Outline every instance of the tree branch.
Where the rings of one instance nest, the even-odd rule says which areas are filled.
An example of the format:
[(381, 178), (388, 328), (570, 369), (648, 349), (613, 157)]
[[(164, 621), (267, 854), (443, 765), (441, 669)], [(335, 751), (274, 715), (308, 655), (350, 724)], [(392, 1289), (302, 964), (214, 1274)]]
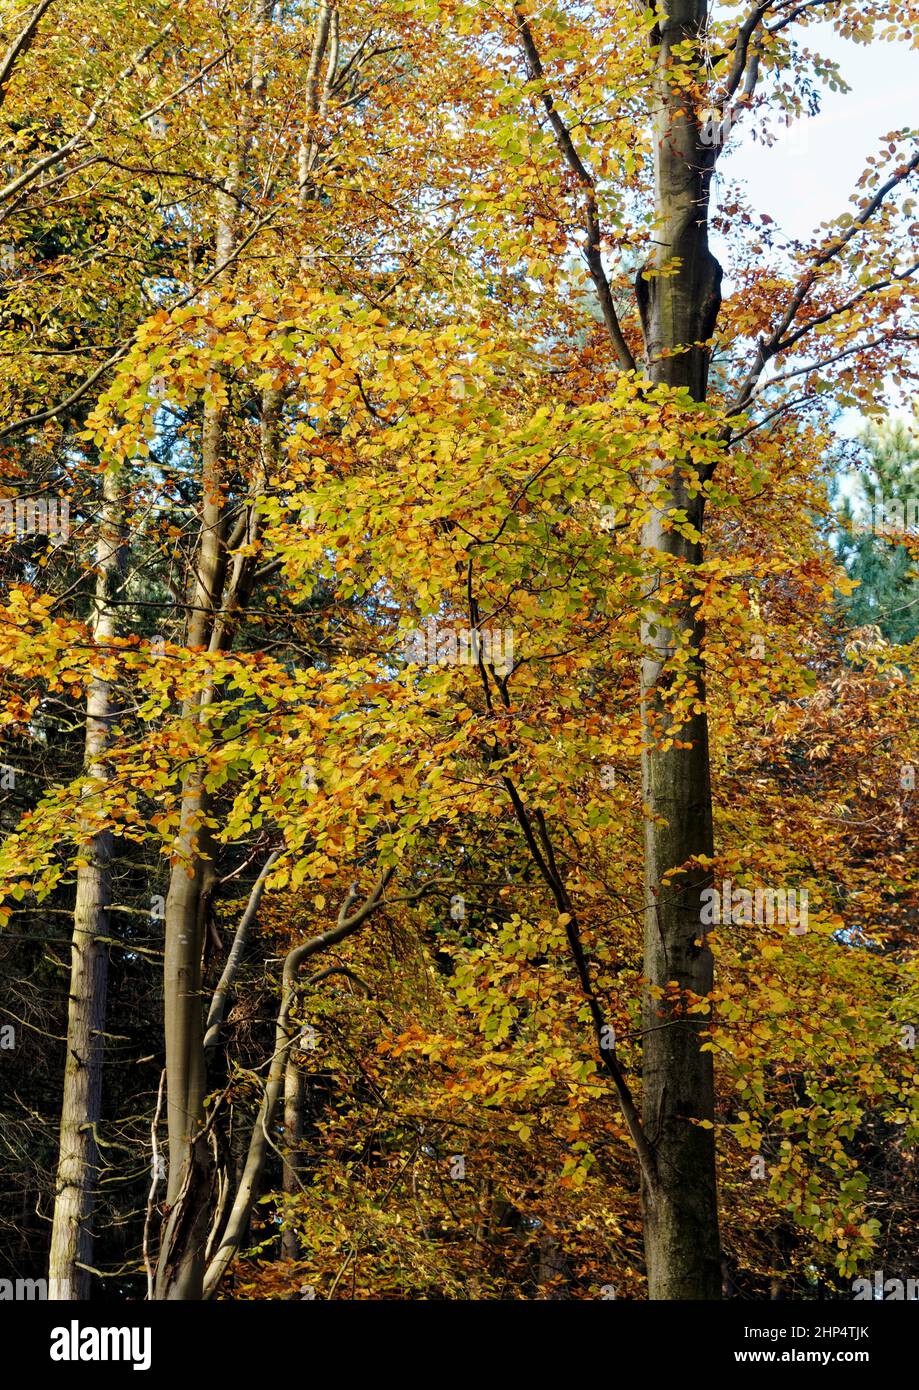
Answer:
[(621, 367), (628, 371), (636, 371), (636, 362), (623, 336), (601, 254), (602, 233), (595, 182), (576, 149), (569, 130), (558, 111), (546, 84), (543, 66), (528, 23), (519, 6), (514, 4), (514, 13), (526, 60), (530, 80), (540, 82), (540, 98), (562, 154), (584, 193), (585, 244), (584, 253), (606, 326)]
[(235, 981), (252, 926), (255, 920), (267, 878), (282, 852), (279, 848), (270, 854), (251, 888), (246, 906), (236, 930), (233, 942), (209, 1008), (203, 1045), (206, 1053), (217, 1045), (224, 1020), (229, 995)]
[(282, 996), (276, 1023), (275, 1047), (260, 1109), (251, 1133), (247, 1157), (225, 1231), (205, 1275), (203, 1298), (209, 1299), (213, 1297), (226, 1270), (238, 1249), (248, 1222), (267, 1147), (267, 1136), (277, 1105), (288, 1054), (294, 1040), (290, 1027), (290, 1015), (296, 994), (296, 974), (306, 960), (357, 931), (382, 903), (385, 890), (396, 870), (391, 867), (384, 872), (362, 905), (352, 912), (359, 895), (359, 884), (353, 883), (339, 912), (335, 928), (316, 935), (287, 954), (282, 973)]
[(32, 43), (38, 26), (42, 17), (55, 0), (41, 0), (34, 10), (29, 20), (11, 44), (0, 66), (0, 105), (4, 103), (7, 88), (18, 60), (27, 52)]
[(786, 343), (783, 339), (817, 280), (819, 271), (839, 254), (866, 225), (890, 193), (919, 166), (919, 149), (887, 180), (842, 234), (834, 239), (817, 254), (812, 265), (800, 279), (778, 325), (767, 341), (760, 339), (754, 361), (727, 412), (729, 417), (743, 411), (751, 399), (755, 388), (769, 360), (785, 349), (807, 331), (807, 326)]
[(43, 156), (14, 178), (4, 187), (0, 189), (0, 205), (7, 201), (28, 184), (34, 181), (43, 171), (73, 152), (93, 129), (105, 104), (123, 81), (144, 62), (174, 28), (175, 20), (169, 20), (151, 42), (130, 61), (109, 88), (96, 99), (83, 123), (70, 139), (56, 149)]

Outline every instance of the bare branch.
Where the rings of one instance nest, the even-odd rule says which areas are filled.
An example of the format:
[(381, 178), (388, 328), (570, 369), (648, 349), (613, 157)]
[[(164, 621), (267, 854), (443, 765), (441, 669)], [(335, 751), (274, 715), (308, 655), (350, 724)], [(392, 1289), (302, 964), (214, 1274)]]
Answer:
[(56, 0), (41, 0), (24, 27), (13, 41), (0, 66), (0, 106), (5, 99), (7, 88), (18, 60), (26, 53), (31, 45), (42, 16)]
[(769, 360), (798, 340), (807, 330), (807, 325), (785, 342), (785, 335), (805, 302), (818, 277), (819, 271), (837, 256), (867, 224), (893, 190), (919, 166), (919, 149), (910, 160), (896, 170), (859, 213), (841, 235), (829, 242), (815, 257), (812, 265), (800, 279), (776, 328), (767, 340), (760, 339), (754, 361), (727, 412), (729, 416), (740, 413), (749, 404), (757, 384)]
[(60, 146), (37, 160), (0, 190), (0, 206), (23, 188), (35, 180), (42, 172), (74, 151), (94, 128), (106, 103), (124, 80), (143, 63), (173, 29), (176, 21), (169, 20), (153, 40), (128, 63), (113, 84), (96, 100), (83, 123), (70, 139)]
[(584, 253), (607, 329), (621, 366), (628, 371), (636, 370), (636, 362), (623, 336), (601, 254), (602, 231), (600, 222), (595, 182), (577, 151), (568, 128), (560, 115), (546, 84), (544, 69), (527, 20), (516, 3), (514, 11), (530, 78), (540, 83), (540, 98), (562, 154), (581, 187), (584, 195), (585, 244)]
[(203, 1045), (205, 1052), (216, 1046), (219, 1039), (229, 995), (235, 981), (252, 926), (255, 920), (267, 878), (282, 852), (279, 848), (270, 854), (251, 888), (246, 907), (239, 922), (230, 951), (209, 1008)]
[(744, 95), (747, 99), (751, 95), (756, 81), (758, 65), (758, 49), (754, 40), (754, 36), (773, 0), (756, 0), (754, 7), (747, 16), (740, 28), (735, 42), (733, 62), (725, 84), (722, 100), (727, 101), (731, 99), (737, 90), (746, 72), (747, 76)]
[(149, 1237), (155, 1203), (155, 1197), (159, 1183), (160, 1153), (158, 1143), (158, 1128), (162, 1107), (166, 1072), (165, 1067), (161, 1073), (158, 1090), (156, 1107), (151, 1126), (151, 1183), (148, 1195), (142, 1243), (144, 1263), (147, 1276), (147, 1299), (152, 1302), (154, 1286), (154, 1271), (150, 1256)]
[[(133, 338), (124, 343), (59, 404), (0, 428), (0, 441), (22, 430), (42, 424), (66, 411), (80, 400), (110, 368), (114, 367), (127, 356), (133, 344)], [(169, 307), (170, 313), (189, 303), (235, 261), (253, 239), (276, 215), (276, 211), (270, 211), (256, 223), (250, 231), (236, 246), (230, 255), (208, 273), (199, 284)]]
[(778, 23), (767, 27), (767, 33), (775, 34), (783, 30), (809, 11), (829, 5), (839, 5), (843, 0), (804, 0), (804, 3), (797, 4), (788, 14), (783, 16)]
[(282, 996), (276, 1023), (274, 1051), (259, 1113), (251, 1133), (248, 1152), (226, 1228), (216, 1251), (208, 1265), (204, 1283), (204, 1299), (213, 1297), (228, 1266), (238, 1250), (246, 1228), (268, 1145), (267, 1134), (277, 1105), (288, 1054), (295, 1038), (289, 1021), (296, 993), (297, 974), (304, 960), (355, 933), (382, 903), (385, 890), (396, 870), (390, 866), (382, 875), (361, 906), (356, 911), (351, 911), (360, 896), (358, 883), (352, 884), (339, 913), (336, 926), (291, 950), (286, 957), (282, 973)]

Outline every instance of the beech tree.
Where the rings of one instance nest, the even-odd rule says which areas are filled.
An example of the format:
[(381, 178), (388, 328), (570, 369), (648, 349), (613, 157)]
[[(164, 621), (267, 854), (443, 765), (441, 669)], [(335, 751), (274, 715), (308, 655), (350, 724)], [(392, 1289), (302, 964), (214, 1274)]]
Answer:
[[(53, 0), (17, 11), (0, 77), (8, 185), (0, 200), (15, 271), (2, 287), (4, 499), (14, 508), (38, 489), (70, 499), (72, 536), (12, 535), (5, 541), (0, 729), (29, 778), (4, 808), (0, 870), (12, 1014), (67, 1045), (52, 1063), (59, 1109), (32, 1107), (41, 1197), (53, 1196), (52, 1295), (87, 1298), (93, 1271), (159, 1301), (228, 1297), (597, 1297), (708, 1300), (842, 1289), (883, 1248), (900, 1260), (915, 1206), (903, 1198), (918, 1102), (909, 1036), (915, 1013), (914, 721), (916, 626), (857, 627), (845, 606), (858, 578), (839, 564), (831, 479), (847, 461), (833, 412), (907, 397), (914, 384), (915, 135), (894, 130), (808, 242), (787, 242), (731, 179), (733, 145), (816, 109), (837, 68), (818, 54), (822, 25), (859, 44), (907, 38), (917, 15), (881, 0), (508, 4), (436, 0), (159, 5), (111, 21), (89, 0)], [(74, 926), (68, 985), (53, 954), (44, 993), (33, 987), (29, 951), (49, 949), (58, 916)], [(906, 523), (896, 540), (908, 566), (916, 546)]]

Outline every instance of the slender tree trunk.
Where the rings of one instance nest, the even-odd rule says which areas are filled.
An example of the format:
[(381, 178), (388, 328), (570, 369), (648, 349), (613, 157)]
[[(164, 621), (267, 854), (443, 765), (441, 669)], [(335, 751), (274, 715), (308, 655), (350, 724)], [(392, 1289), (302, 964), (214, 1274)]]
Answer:
[[(294, 1196), (300, 1191), (299, 1168), (303, 1126), (304, 1078), (291, 1049), (287, 1056), (284, 1083), (284, 1156), (282, 1176), (282, 1190), (289, 1196)], [(284, 1258), (297, 1259), (300, 1252), (299, 1240), (294, 1226), (288, 1225), (282, 1230), (281, 1247)]]
[(294, 1039), (290, 1016), (294, 1001), (297, 971), (308, 950), (308, 946), (296, 948), (286, 956), (282, 982), (282, 997), (275, 1030), (275, 1044), (262, 1102), (252, 1130), (246, 1160), (223, 1235), (208, 1266), (204, 1282), (204, 1298), (214, 1297), (226, 1271), (241, 1245), (244, 1233), (247, 1229), (268, 1146), (268, 1134), (272, 1124), (288, 1066), (288, 1055)]
[[(61, 1111), (59, 1151), (49, 1265), (49, 1298), (56, 1300), (87, 1300), (89, 1295), (93, 1247), (91, 1224), (98, 1165), (96, 1127), (100, 1119), (108, 966), (107, 946), (102, 939), (109, 935), (111, 832), (100, 830), (89, 835), (84, 848), (85, 862), (77, 872), (67, 1030), (67, 1050)], [(108, 471), (104, 478), (101, 528), (96, 551), (96, 584), (92, 624), (95, 643), (102, 648), (115, 636), (116, 610), (111, 600), (123, 573), (125, 556), (118, 474)], [(88, 685), (86, 709), (85, 770), (96, 786), (86, 791), (86, 821), (91, 824), (100, 798), (99, 789), (109, 777), (102, 757), (110, 736), (111, 692), (107, 681), (95, 675)]]
[(353, 885), (339, 913), (336, 926), (289, 951), (282, 970), (281, 999), (275, 1030), (275, 1043), (260, 1109), (252, 1130), (246, 1160), (223, 1235), (208, 1265), (204, 1283), (204, 1298), (214, 1297), (229, 1266), (239, 1249), (248, 1226), (258, 1184), (269, 1146), (268, 1137), (282, 1092), (290, 1050), (296, 1039), (297, 1028), (291, 1017), (295, 1001), (299, 970), (309, 958), (336, 945), (359, 930), (372, 914), (380, 907), (384, 893), (395, 871), (386, 869), (360, 908), (354, 908), (358, 893), (358, 884)]
[[(201, 771), (195, 767), (183, 786), (180, 829), (165, 907), (164, 1005), (169, 1163), (166, 1200), (171, 1213), (163, 1234), (155, 1291), (157, 1300), (200, 1298), (204, 1269), (204, 1249), (209, 1221), (210, 1150), (199, 1134), (204, 1120), (205, 1068), (202, 990), (202, 964), (208, 890), (213, 886), (214, 871), (203, 821), (208, 809)], [(225, 572), (224, 525), (221, 491), (222, 412), (215, 405), (206, 410), (202, 442), (202, 492), (201, 537), (187, 633), (189, 647), (207, 647), (222, 592)], [(210, 685), (185, 708), (186, 717), (194, 719), (211, 699)], [(218, 256), (223, 252), (228, 235), (222, 224), (218, 232)]]
[[(155, 1291), (156, 1299), (196, 1299), (202, 1297), (213, 1172), (210, 1150), (202, 1136), (206, 1074), (201, 976), (207, 900), (215, 878), (206, 828), (207, 800), (199, 771), (193, 772), (183, 788), (180, 835), (166, 903), (164, 977), (167, 1105), (170, 1163), (167, 1192), (170, 1215), (163, 1235)], [(255, 573), (253, 550), (259, 530), (255, 501), (276, 458), (281, 393), (267, 389), (262, 396), (261, 442), (263, 471), (253, 484), (253, 495), (233, 536), (228, 536), (222, 494), (224, 414), (215, 406), (206, 411), (203, 431), (201, 540), (188, 631), (188, 645), (216, 653), (230, 648), (236, 624), (251, 595)], [(227, 183), (217, 200), (216, 267), (228, 263), (236, 243), (236, 198), (249, 157), (255, 109), (251, 106)], [(337, 60), (337, 24), (330, 5), (322, 3), (317, 17), (307, 81), (307, 110), (312, 118), (320, 113), (326, 90), (318, 90), (319, 70), (331, 36)], [(264, 93), (263, 43), (273, 10), (272, 0), (259, 0), (249, 86), (253, 100)], [(305, 157), (300, 155), (300, 199), (319, 147)], [(214, 692), (209, 683), (195, 704), (200, 712), (209, 704)], [(240, 1205), (248, 1212), (253, 1185), (244, 1177), (246, 1191)], [(227, 559), (236, 544), (239, 548), (228, 578)], [(233, 1227), (238, 1244), (241, 1227), (237, 1219)], [(187, 1209), (193, 1200), (204, 1212)]]
[[(649, 987), (644, 1001), (643, 1122), (654, 1149), (659, 1181), (655, 1191), (644, 1190), (645, 1242), (650, 1299), (718, 1299), (721, 1289), (714, 1137), (714, 1086), (711, 1054), (699, 1049), (704, 1020), (654, 996), (671, 982), (695, 995), (708, 996), (713, 984), (712, 955), (701, 939), (701, 893), (708, 880), (702, 868), (681, 868), (695, 856), (713, 854), (711, 790), (703, 660), (703, 626), (690, 602), (692, 588), (685, 586), (685, 598), (649, 604), (644, 623), (645, 658), (642, 665), (642, 702), (649, 747), (642, 764), (645, 819), (645, 922), (644, 973)], [(707, 0), (664, 0), (657, 59), (654, 128), (657, 227), (655, 254), (637, 285), (652, 381), (687, 388), (696, 401), (706, 399), (708, 350), (698, 345), (711, 337), (720, 303), (721, 269), (709, 249), (707, 232), (709, 167), (689, 93), (676, 79), (683, 61), (673, 51), (680, 43), (701, 38), (706, 18)], [(662, 555), (682, 564), (699, 565), (701, 546), (664, 527), (665, 513), (683, 508), (696, 529), (702, 530), (702, 498), (689, 496), (687, 466), (679, 459), (665, 481), (666, 500), (643, 527), (643, 546), (656, 570)], [(701, 709), (677, 730), (670, 726), (663, 706), (674, 653), (688, 651)], [(678, 738), (682, 746), (660, 747), (661, 734)]]
[[(202, 985), (202, 959), (209, 899), (215, 884), (211, 837), (204, 823), (209, 806), (199, 771), (190, 775), (183, 790), (181, 834), (166, 903), (164, 993), (170, 1169), (166, 1195), (171, 1213), (163, 1236), (155, 1293), (157, 1300), (202, 1298), (213, 1181), (211, 1150), (203, 1136), (206, 1057)], [(237, 621), (251, 595), (255, 570), (253, 550), (258, 538), (257, 499), (264, 486), (276, 443), (280, 398), (276, 391), (265, 391), (262, 401), (262, 473), (253, 481), (253, 495), (229, 547), (224, 539), (225, 519), (220, 497), (222, 421), (216, 413), (207, 418), (204, 439), (204, 498), (202, 510), (202, 537), (188, 643), (216, 654), (231, 647)], [(186, 713), (193, 717), (203, 712), (214, 696), (210, 681)], [(227, 578), (227, 551), (236, 542), (240, 545)]]

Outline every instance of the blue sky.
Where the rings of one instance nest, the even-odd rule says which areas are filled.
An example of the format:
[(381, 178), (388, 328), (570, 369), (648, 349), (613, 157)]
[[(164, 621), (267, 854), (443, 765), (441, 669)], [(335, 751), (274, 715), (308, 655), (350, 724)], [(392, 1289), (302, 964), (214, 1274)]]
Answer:
[[(778, 228), (790, 238), (809, 239), (821, 223), (846, 211), (868, 155), (876, 153), (882, 136), (895, 129), (915, 126), (919, 109), (919, 54), (905, 44), (877, 43), (865, 47), (840, 38), (828, 24), (808, 29), (808, 47), (837, 62), (852, 91), (847, 94), (823, 90), (819, 115), (804, 119), (782, 135), (771, 148), (756, 142), (740, 127), (733, 134), (720, 166), (727, 177), (742, 180), (753, 207), (772, 216)], [(843, 411), (839, 421), (840, 434), (853, 435), (861, 420), (855, 411)]]
[(806, 237), (819, 223), (846, 210), (867, 156), (876, 152), (880, 137), (893, 129), (914, 126), (919, 116), (919, 54), (904, 44), (878, 43), (865, 47), (840, 39), (827, 24), (809, 29), (808, 46), (840, 64), (841, 71), (851, 88), (849, 95), (824, 91), (819, 116), (804, 119), (770, 148), (754, 143), (747, 134), (736, 133), (724, 158), (724, 173), (744, 179), (755, 207), (772, 215), (783, 232), (792, 237)]

